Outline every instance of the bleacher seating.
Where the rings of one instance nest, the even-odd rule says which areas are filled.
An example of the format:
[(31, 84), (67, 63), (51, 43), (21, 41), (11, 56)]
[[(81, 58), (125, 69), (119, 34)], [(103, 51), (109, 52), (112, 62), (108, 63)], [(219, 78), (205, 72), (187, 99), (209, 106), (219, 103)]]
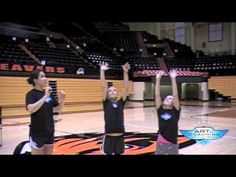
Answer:
[(208, 56), (200, 57), (196, 58), (195, 64), (194, 65), (193, 70), (198, 71), (210, 72), (208, 73), (211, 75), (231, 75), (236, 74), (236, 55), (227, 55), (223, 56)]
[(87, 69), (91, 69), (95, 68), (92, 64), (88, 62), (81, 56), (79, 54), (73, 53), (72, 49), (68, 48), (67, 45), (68, 45), (65, 41), (61, 41), (60, 43), (53, 42), (54, 45), (50, 46), (48, 43), (40, 41), (33, 41), (26, 44), (25, 45), (41, 60), (45, 60), (47, 65), (50, 66), (65, 66), (66, 70), (66, 72), (71, 74), (75, 74), (77, 69), (80, 67)]
[(155, 44), (160, 43), (160, 40), (158, 40), (158, 37), (149, 33), (145, 31), (143, 31), (142, 34), (143, 40), (144, 38), (144, 43), (147, 44)]
[(147, 57), (135, 56), (137, 57), (131, 56), (133, 57), (129, 57), (129, 62), (133, 71), (137, 71), (150, 70), (159, 70), (160, 68), (159, 64), (157, 59), (153, 57)]
[(138, 44), (136, 38), (136, 33), (132, 31), (119, 31), (111, 32), (105, 31), (107, 32), (103, 32), (103, 33), (110, 42), (113, 43), (117, 51), (118, 51), (126, 55), (128, 55), (140, 53)]
[(184, 44), (179, 43), (172, 40), (166, 39), (165, 37), (164, 41), (167, 42), (168, 42), (168, 43), (175, 55), (175, 58), (181, 58), (190, 59), (195, 57), (195, 55), (191, 48), (188, 46)]
[(87, 53), (83, 53), (87, 56), (88, 61), (89, 61), (98, 67), (99, 67), (99, 66), (101, 62), (105, 62), (109, 63), (109, 65), (110, 69), (115, 70), (122, 70), (121, 65), (125, 64), (124, 63), (122, 59), (122, 57), (114, 57), (102, 55), (98, 53), (97, 53), (85, 52)]
[(114, 53), (112, 51), (112, 46), (108, 46), (104, 43), (98, 40), (97, 38), (90, 34), (82, 28), (79, 24), (67, 23), (52, 23), (48, 22), (50, 23), (43, 23), (42, 25), (47, 28), (47, 29), (52, 31), (59, 32), (65, 35), (71, 40), (75, 43), (81, 48), (87, 52), (97, 52), (97, 53), (114, 55)]
[[(49, 41), (47, 42), (41, 39), (29, 39), (28, 43), (20, 39), (13, 41), (10, 36), (5, 36), (1, 35), (0, 50), (0, 59), (1, 63), (7, 62), (8, 63), (31, 64), (38, 64), (35, 60), (19, 47), (20, 43), (24, 45), (40, 60), (45, 60), (47, 65), (52, 66), (56, 66), (61, 65), (65, 66), (68, 73), (75, 74), (78, 68), (82, 67), (91, 70), (96, 70), (96, 74), (99, 74), (98, 70), (100, 62), (104, 61), (108, 62), (113, 70), (122, 72), (121, 65), (128, 61), (130, 62), (132, 71), (155, 70), (161, 69), (156, 58), (164, 58), (164, 62), (168, 70), (172, 69), (176, 69), (179, 71), (191, 71), (208, 72), (212, 75), (226, 75), (235, 74), (236, 64), (236, 56), (227, 55), (219, 56), (206, 56), (201, 50), (194, 53), (189, 46), (178, 43), (168, 39), (160, 40), (156, 36), (144, 31), (140, 32), (129, 31), (129, 29), (121, 31), (114, 30), (110, 31), (97, 32), (94, 24), (85, 26), (81, 23), (44, 22), (42, 23), (34, 24), (34, 29), (39, 29), (39, 27), (43, 27), (52, 32), (58, 32), (65, 35), (81, 48), (83, 51), (76, 50), (74, 45), (69, 48), (65, 39), (51, 36)], [(168, 43), (175, 56), (173, 57), (163, 56), (163, 52), (166, 50), (165, 45), (153, 46), (151, 45), (159, 44), (163, 44), (163, 42)], [(147, 56), (142, 54), (141, 46), (146, 48)], [(144, 45), (140, 45), (140, 33), (142, 37)], [(99, 41), (94, 35), (99, 34)], [(91, 31), (86, 31), (89, 27), (91, 27)], [(116, 50), (116, 54), (111, 50)], [(113, 27), (117, 25), (114, 23)]]
[(191, 58), (165, 58), (164, 60), (169, 70), (170, 69), (185, 70), (189, 71), (192, 70), (193, 70), (193, 68), (194, 60)]
[(17, 41), (13, 41), (11, 37), (1, 35), (0, 38), (0, 61), (1, 63), (18, 64), (36, 64), (36, 62), (31, 58), (17, 45), (19, 45), (18, 38)]

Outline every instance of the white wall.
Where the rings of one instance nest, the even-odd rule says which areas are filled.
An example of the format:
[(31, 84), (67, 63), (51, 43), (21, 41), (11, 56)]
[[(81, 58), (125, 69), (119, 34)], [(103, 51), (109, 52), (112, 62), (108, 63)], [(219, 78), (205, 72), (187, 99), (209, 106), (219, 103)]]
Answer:
[(165, 22), (127, 22), (126, 25), (129, 25), (130, 30), (133, 31), (146, 31), (150, 33), (151, 34), (158, 36), (159, 39), (167, 38), (174, 39), (174, 24), (172, 21), (171, 23)]
[(233, 23), (230, 24), (231, 28), (231, 37), (230, 35), (231, 41), (231, 50), (232, 48), (231, 54), (234, 54), (232, 55), (236, 54), (236, 23), (231, 22)]
[(129, 26), (130, 30), (133, 31), (146, 31), (150, 33), (158, 36), (158, 25), (160, 25), (156, 22), (129, 22), (124, 24), (130, 25)]
[(129, 99), (131, 100), (135, 100), (144, 101), (144, 94), (145, 86), (145, 82), (133, 82), (133, 92), (134, 93), (130, 94)]
[(164, 23), (165, 25), (164, 24), (165, 35), (162, 37), (167, 38), (171, 39), (169, 40), (174, 40), (175, 38), (175, 28), (174, 30), (175, 25), (174, 27), (175, 23), (173, 22), (169, 23)]
[[(234, 23), (234, 30), (235, 42), (236, 44), (236, 23)], [(236, 46), (235, 45), (235, 47), (236, 47)], [(236, 51), (236, 48), (235, 49)]]
[[(208, 42), (208, 23), (203, 24), (199, 26), (196, 26), (192, 27), (192, 23), (187, 21), (186, 26), (186, 44), (192, 48), (194, 50), (201, 50), (212, 53), (217, 52), (221, 52), (230, 51), (231, 49), (232, 44), (232, 40), (236, 41), (236, 25), (234, 22), (234, 28), (231, 27), (231, 23), (223, 23), (223, 40), (218, 42)], [(172, 40), (176, 39), (175, 38), (175, 23), (173, 22), (128, 22), (125, 24), (129, 25), (131, 31), (146, 31), (157, 36), (158, 36), (159, 39), (168, 38)], [(202, 44), (204, 41), (206, 44), (206, 48), (202, 48)], [(233, 29), (234, 31), (232, 36), (231, 30)], [(234, 45), (235, 50), (236, 49), (236, 45)]]
[(195, 49), (194, 44), (194, 30), (192, 26), (192, 23), (186, 23), (186, 45), (190, 46), (192, 49), (193, 51)]
[[(223, 39), (222, 41), (214, 42), (208, 42), (208, 24), (205, 24), (201, 26), (197, 27), (194, 28), (195, 44), (196, 51), (197, 50), (201, 50), (212, 53), (216, 52), (220, 52), (229, 51), (231, 48), (231, 43), (230, 32), (231, 26), (230, 28), (230, 23), (223, 23)], [(202, 45), (203, 41), (204, 42), (206, 43), (206, 47), (204, 49)]]

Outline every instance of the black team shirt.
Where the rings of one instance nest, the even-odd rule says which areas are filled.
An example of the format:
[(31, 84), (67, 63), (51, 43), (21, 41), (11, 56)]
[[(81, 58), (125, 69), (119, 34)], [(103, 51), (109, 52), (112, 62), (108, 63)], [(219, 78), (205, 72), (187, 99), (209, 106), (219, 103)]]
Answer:
[[(30, 136), (35, 137), (44, 137), (50, 135), (52, 135), (54, 132), (54, 126), (53, 111), (53, 107), (55, 107), (59, 105), (58, 101), (56, 100), (52, 94), (46, 100), (39, 110), (38, 110), (32, 114), (31, 115), (30, 135)], [(40, 91), (35, 89), (33, 89), (27, 93), (26, 96), (26, 108), (28, 104), (33, 104), (40, 100), (45, 94), (45, 89), (44, 91)]]
[(180, 109), (178, 110), (174, 107), (171, 109), (164, 109), (161, 105), (157, 110), (157, 114), (159, 125), (159, 133), (168, 141), (172, 143), (177, 144), (178, 128), (178, 124), (180, 113)]
[(122, 97), (116, 102), (113, 102), (106, 98), (107, 99), (103, 100), (104, 117), (105, 121), (105, 133), (123, 133), (125, 132), (124, 123), (124, 111), (123, 113), (125, 102), (127, 101), (124, 101)]

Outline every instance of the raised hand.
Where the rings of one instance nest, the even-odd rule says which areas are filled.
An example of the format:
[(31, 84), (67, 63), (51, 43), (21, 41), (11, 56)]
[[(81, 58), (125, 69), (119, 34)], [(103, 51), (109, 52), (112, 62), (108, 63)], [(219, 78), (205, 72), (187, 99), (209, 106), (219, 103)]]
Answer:
[(48, 98), (52, 92), (52, 89), (49, 85), (45, 90), (45, 94)]
[(177, 71), (176, 70), (172, 70), (169, 72), (169, 76), (172, 78), (176, 78), (177, 76)]
[(123, 70), (126, 72), (128, 72), (130, 69), (130, 64), (128, 63), (124, 63), (126, 64), (122, 65)]
[(100, 65), (100, 69), (104, 71), (108, 70), (109, 68), (109, 64), (105, 62), (101, 62)]
[(64, 91), (60, 91), (58, 94), (58, 98), (60, 101), (64, 101), (66, 96)]
[(158, 71), (155, 72), (156, 75), (156, 79), (159, 79), (166, 73), (162, 70)]

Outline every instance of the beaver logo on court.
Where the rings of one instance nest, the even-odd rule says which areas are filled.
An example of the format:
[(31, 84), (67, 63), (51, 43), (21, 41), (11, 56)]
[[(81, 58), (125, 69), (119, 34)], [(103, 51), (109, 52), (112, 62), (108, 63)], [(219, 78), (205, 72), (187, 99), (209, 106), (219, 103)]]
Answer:
[[(54, 147), (53, 154), (60, 155), (98, 155), (103, 155), (103, 152), (101, 151), (103, 136), (105, 135), (101, 133), (86, 133), (84, 134), (79, 134), (63, 136), (55, 137), (55, 142)], [(125, 150), (124, 155), (149, 155), (153, 154), (156, 150), (156, 143), (157, 133), (143, 133), (127, 132), (124, 137), (125, 145)], [(28, 141), (26, 141), (19, 144), (16, 148), (13, 154), (31, 154), (29, 146)], [(191, 140), (179, 134), (178, 139), (179, 149), (187, 147), (196, 143), (196, 140)]]

